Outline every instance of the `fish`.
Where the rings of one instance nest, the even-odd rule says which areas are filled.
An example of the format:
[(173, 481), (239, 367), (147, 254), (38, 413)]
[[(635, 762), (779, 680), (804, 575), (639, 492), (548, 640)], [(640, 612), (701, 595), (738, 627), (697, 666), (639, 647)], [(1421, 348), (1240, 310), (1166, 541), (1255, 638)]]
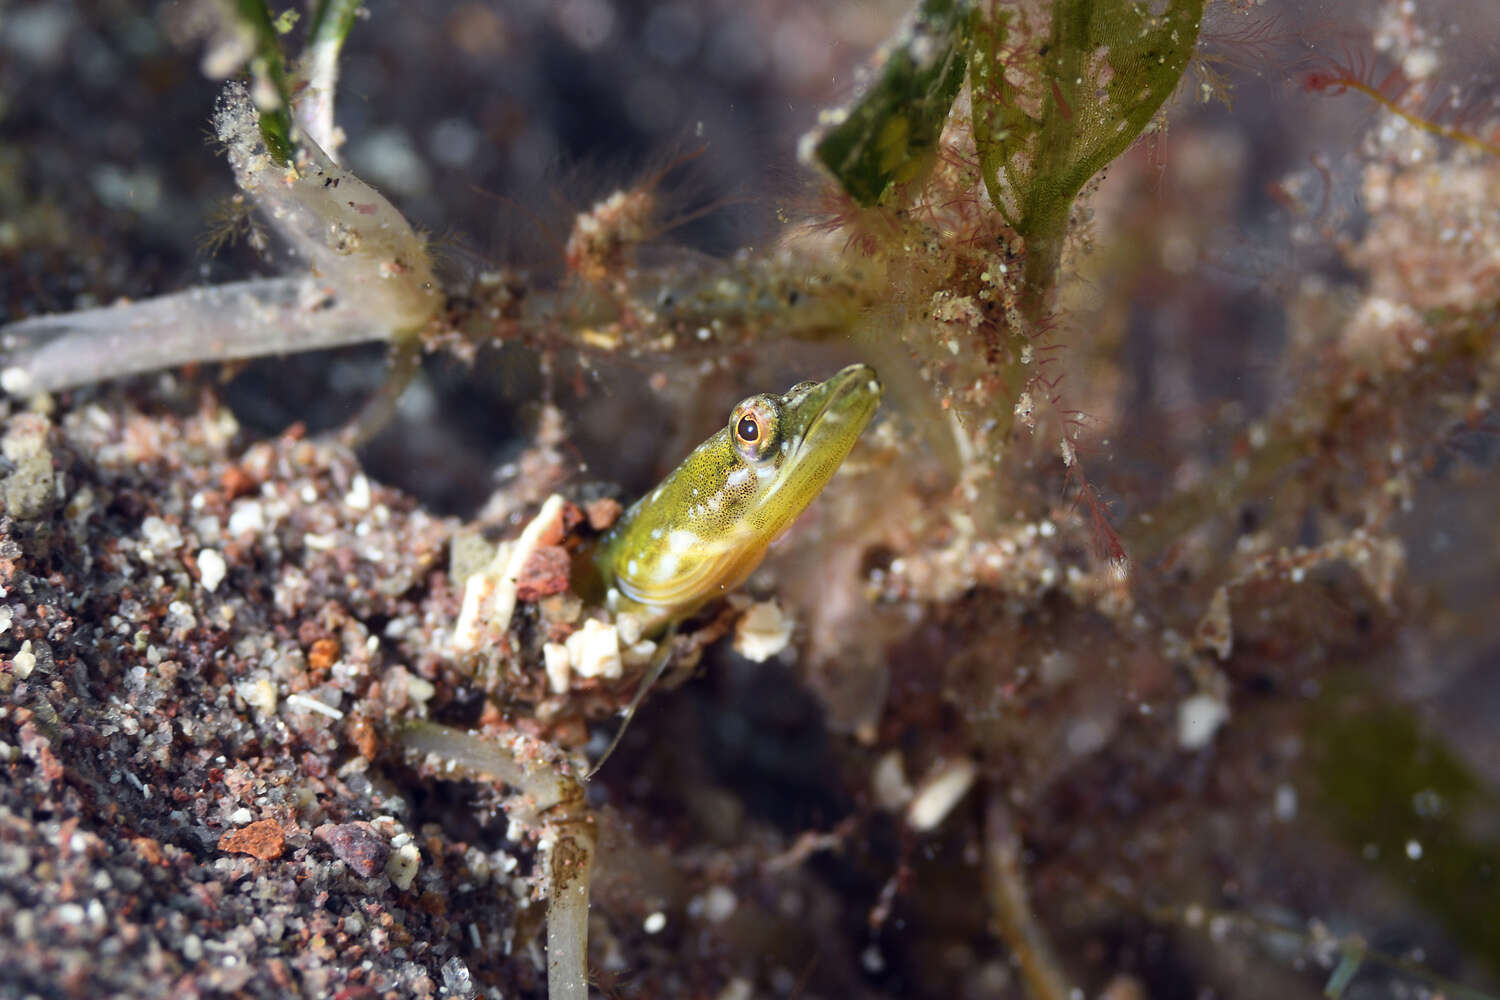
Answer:
[(760, 565), (770, 545), (786, 531), (831, 480), (878, 409), (883, 388), (873, 368), (854, 363), (823, 381), (803, 381), (780, 394), (764, 393), (745, 398), (732, 409), (726, 426), (703, 442), (655, 488), (632, 505), (602, 539), (594, 558), (606, 588), (606, 603), (613, 611), (637, 615), (647, 636), (690, 616), (706, 603), (735, 589)]
[(599, 542), (594, 562), (606, 588), (606, 605), (618, 615), (631, 614), (639, 620), (643, 636), (660, 636), (659, 646), (611, 742), (589, 772), (591, 778), (613, 752), (647, 692), (666, 669), (677, 625), (714, 599), (738, 587), (759, 566), (771, 544), (781, 536), (828, 484), (878, 410), (883, 388), (873, 367), (854, 363), (823, 381), (803, 381), (780, 394), (762, 393), (744, 399), (731, 410), (727, 425), (702, 443), (655, 488), (628, 509)]

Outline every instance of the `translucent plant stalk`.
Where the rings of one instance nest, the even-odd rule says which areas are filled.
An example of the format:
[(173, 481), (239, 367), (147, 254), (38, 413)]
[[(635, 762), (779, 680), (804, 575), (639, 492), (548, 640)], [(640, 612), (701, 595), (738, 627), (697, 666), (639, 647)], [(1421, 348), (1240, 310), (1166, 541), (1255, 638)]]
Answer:
[(523, 737), (514, 737), (507, 743), (427, 721), (404, 724), (397, 735), (402, 745), (412, 752), (437, 756), (448, 776), (468, 778), (481, 777), (496, 780), (521, 792), (508, 807), (510, 816), (536, 835), (544, 854), (547, 879), (547, 951), (549, 1000), (587, 1000), (587, 926), (592, 866), (597, 847), (594, 820), (585, 803), (583, 783), (538, 753), (538, 744)]
[(306, 134), (299, 134), (299, 159), (294, 169), (278, 164), (261, 138), (257, 113), (242, 84), (230, 84), (222, 96), (213, 122), (235, 174), (237, 183), (283, 239), (335, 293), (361, 311), (392, 341), (414, 335), (435, 316), (442, 304), (424, 241), (389, 201), (347, 169), (338, 166)]
[(297, 165), (284, 166), (267, 146), (260, 127), (260, 116), (242, 83), (225, 89), (213, 122), (241, 188), (275, 231), (311, 269), (300, 275), (199, 288), (125, 305), (28, 319), (0, 329), (0, 387), (13, 394), (62, 389), (102, 379), (201, 361), (218, 361), (388, 339), (411, 353), (419, 334), (443, 306), (423, 239), (387, 200), (351, 172), (334, 164), (311, 139), (301, 135)]
[(296, 123), (330, 157), (336, 158), (340, 137), (334, 122), (334, 101), (337, 87), (339, 58), (343, 44), (360, 10), (359, 0), (319, 0), (314, 9), (309, 31), (307, 47), (297, 63), (297, 74), (305, 84), (293, 106)]
[(323, 283), (308, 275), (195, 288), (135, 303), (30, 318), (0, 329), (0, 352), (4, 359), (0, 387), (14, 395), (56, 391), (114, 377), (142, 373), (190, 361), (223, 361), (293, 351), (327, 348), (385, 338), (364, 312), (330, 298)]
[(994, 922), (1012, 952), (1014, 962), (1019, 967), (1029, 995), (1034, 1000), (1065, 1000), (1075, 994), (1052, 952), (1050, 943), (1029, 903), (1023, 867), (1021, 842), (1003, 797), (991, 793), (985, 801), (985, 853), (984, 882)]

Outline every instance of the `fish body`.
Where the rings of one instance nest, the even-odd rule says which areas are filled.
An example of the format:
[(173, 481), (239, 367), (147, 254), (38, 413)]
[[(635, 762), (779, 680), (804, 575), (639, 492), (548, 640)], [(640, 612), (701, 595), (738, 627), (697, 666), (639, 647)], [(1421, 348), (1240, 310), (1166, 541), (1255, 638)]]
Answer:
[(626, 511), (601, 542), (595, 557), (613, 609), (640, 616), (648, 633), (687, 617), (708, 601), (740, 585), (760, 563), (767, 550), (829, 482), (878, 408), (883, 389), (872, 367), (856, 363), (821, 382), (801, 382), (781, 394), (760, 394), (741, 401), (731, 412), (727, 426), (699, 445), (661, 484)]

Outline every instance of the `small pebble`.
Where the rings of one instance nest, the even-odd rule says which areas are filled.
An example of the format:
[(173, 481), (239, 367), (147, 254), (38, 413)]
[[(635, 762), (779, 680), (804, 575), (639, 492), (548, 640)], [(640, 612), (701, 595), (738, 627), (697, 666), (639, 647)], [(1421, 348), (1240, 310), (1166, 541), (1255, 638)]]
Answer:
[(200, 580), (204, 588), (211, 593), (215, 591), (227, 574), (227, 565), (222, 555), (213, 548), (204, 548), (197, 554), (197, 562), (200, 575)]
[(523, 565), (517, 582), (516, 597), (519, 601), (534, 602), (541, 598), (565, 592), (568, 588), (571, 571), (571, 560), (566, 549), (555, 545), (544, 545), (538, 547), (528, 555)]
[(242, 500), (235, 503), (230, 515), (227, 527), (228, 533), (232, 535), (257, 534), (265, 530), (265, 519), (262, 505), (256, 500)]
[(597, 499), (588, 503), (585, 508), (585, 512), (590, 528), (597, 532), (602, 532), (614, 524), (623, 511), (622, 505), (612, 498), (605, 497)]
[(737, 908), (738, 902), (737, 896), (734, 891), (724, 886), (717, 885), (710, 887), (703, 895), (703, 915), (711, 923), (721, 923), (733, 915)]
[(246, 854), (268, 861), (280, 857), (285, 847), (285, 837), (278, 823), (270, 819), (263, 819), (242, 828), (225, 832), (219, 840), (218, 849), (227, 853), (239, 853)]
[(390, 844), (367, 826), (357, 823), (335, 825), (325, 824), (315, 829), (314, 836), (328, 844), (335, 856), (341, 860), (354, 872), (364, 878), (373, 877), (385, 869), (391, 854)]
[(472, 976), (467, 966), (461, 958), (455, 956), (444, 963), (441, 970), (443, 981), (443, 989), (448, 996), (468, 998), (475, 996), (476, 991)]

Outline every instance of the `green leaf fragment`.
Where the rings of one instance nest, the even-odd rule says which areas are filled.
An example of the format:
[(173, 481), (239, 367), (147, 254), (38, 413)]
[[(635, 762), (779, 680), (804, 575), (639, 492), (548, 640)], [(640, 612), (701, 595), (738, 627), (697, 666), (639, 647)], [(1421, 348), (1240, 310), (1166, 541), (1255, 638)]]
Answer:
[(358, 16), (361, 7), (360, 0), (320, 0), (313, 12), (310, 24), (308, 42), (309, 47), (326, 44), (341, 46)]
[(251, 76), (257, 83), (253, 89), (260, 112), (260, 130), (268, 150), (279, 162), (290, 163), (293, 157), (292, 124), (290, 113), (291, 90), (286, 71), (286, 64), (276, 26), (264, 0), (236, 0), (235, 14), (251, 31), (255, 40), (255, 54), (251, 61)]
[(1174, 90), (1196, 47), (1204, 0), (1056, 0), (1049, 13), (993, 8), (975, 20), (969, 63), (973, 130), (985, 183), (993, 203), (1028, 243), (1027, 288), (1043, 299), (1051, 288), (1074, 200), (1091, 177), (1131, 146)]
[(894, 185), (919, 177), (931, 161), (944, 124), (964, 78), (966, 63), (966, 24), (973, 10), (969, 0), (923, 0), (907, 27), (887, 45), (875, 61), (882, 66), (872, 85), (848, 108), (834, 114), (838, 121), (816, 140), (815, 155), (851, 197), (865, 206), (878, 203)]
[(1308, 735), (1309, 785), (1318, 791), (1306, 799), (1310, 812), (1326, 824), (1339, 842), (1424, 906), (1436, 926), (1442, 927), (1451, 941), (1493, 971), (1500, 970), (1500, 839), (1492, 819), (1500, 813), (1500, 797), (1442, 737), (1424, 726), (1417, 709), (1384, 700), (1383, 693), (1365, 690), (1356, 680), (1329, 684), (1311, 709), (1314, 721), (1303, 729)]

